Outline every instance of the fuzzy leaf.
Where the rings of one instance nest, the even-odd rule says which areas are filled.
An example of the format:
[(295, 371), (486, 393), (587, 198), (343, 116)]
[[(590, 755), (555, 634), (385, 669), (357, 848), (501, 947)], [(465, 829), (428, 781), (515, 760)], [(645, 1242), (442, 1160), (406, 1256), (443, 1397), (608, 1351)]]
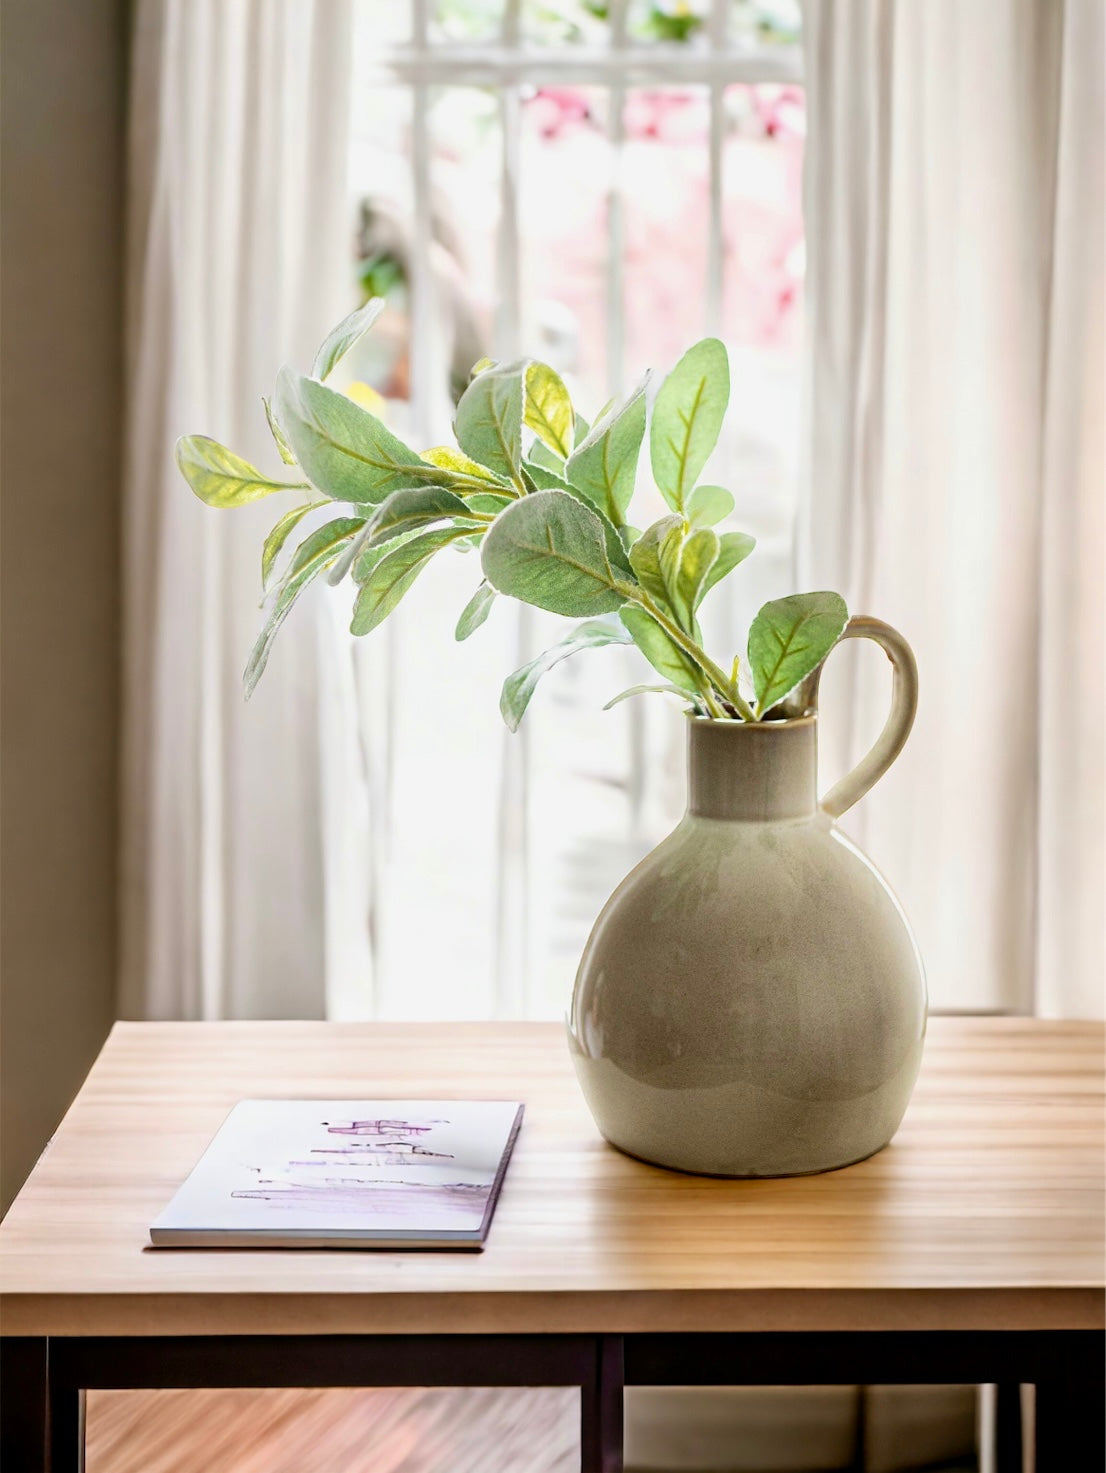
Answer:
[(643, 380), (620, 405), (598, 420), (586, 437), (573, 451), (566, 464), (565, 476), (597, 509), (604, 513), (616, 528), (622, 525), (634, 491), (638, 458), (646, 424), (645, 388), (647, 380)]
[(681, 616), (689, 625), (706, 591), (707, 580), (720, 553), (720, 538), (711, 528), (699, 528), (691, 533), (685, 540), (681, 549), (677, 574), (677, 598)]
[(669, 684), (650, 684), (646, 683), (632, 686), (622, 691), (608, 701), (603, 707), (604, 711), (609, 710), (626, 699), (645, 693), (671, 693), (686, 701), (691, 693), (675, 685)]
[(426, 462), (394, 436), (376, 417), (325, 385), (285, 368), (280, 373), (274, 398), (277, 414), (299, 463), (315, 486), (333, 499), (364, 505), (377, 504), (395, 490), (440, 482), (442, 471)]
[(372, 326), (383, 311), (385, 304), (384, 298), (371, 299), (361, 307), (352, 312), (330, 332), (317, 352), (312, 368), (312, 377), (324, 381), (340, 360)]
[(646, 610), (635, 604), (627, 604), (619, 610), (619, 615), (640, 651), (654, 668), (669, 682), (690, 693), (698, 693), (701, 679), (696, 666), (671, 640), (667, 634)]
[(283, 463), (290, 465), (297, 464), (294, 453), (276, 418), (269, 398), (262, 395), (262, 401), (269, 429)]
[(720, 486), (712, 485), (699, 485), (691, 492), (686, 505), (686, 515), (694, 527), (711, 527), (716, 525), (732, 513), (735, 507), (735, 500), (732, 493)]
[(502, 689), (500, 708), (503, 719), (511, 731), (516, 731), (541, 677), (556, 665), (581, 650), (615, 644), (629, 644), (632, 636), (613, 619), (592, 619), (578, 625), (555, 645), (508, 677)]
[(625, 599), (617, 584), (633, 578), (628, 566), (621, 568), (617, 561), (622, 552), (615, 535), (616, 554), (611, 547), (602, 521), (588, 506), (562, 491), (544, 491), (521, 498), (502, 512), (484, 536), (481, 559), (486, 579), (498, 591), (549, 611), (569, 615), (590, 615), (616, 610)]
[(668, 504), (676, 511), (683, 511), (685, 502), (718, 439), (729, 398), (729, 361), (722, 342), (708, 337), (688, 350), (662, 384), (653, 407), (650, 437), (652, 472), (657, 485)]
[(342, 582), (362, 555), (369, 556), (365, 551), (371, 529), (370, 525), (367, 521), (355, 538), (345, 546), (339, 556), (330, 567), (327, 574), (327, 581), (330, 586), (336, 586)]
[(568, 392), (560, 376), (548, 365), (538, 362), (531, 362), (525, 372), (525, 424), (534, 431), (540, 441), (563, 460), (568, 456), (572, 448), (574, 415)]
[(181, 436), (176, 445), (176, 460), (179, 468), (193, 491), (206, 504), (220, 509), (244, 505), (279, 491), (306, 488), (306, 482), (287, 483), (270, 479), (249, 463), (213, 439), (200, 435)]
[(510, 483), (453, 447), (447, 446), (437, 446), (423, 452), (421, 459), (458, 477), (485, 482), (491, 488), (506, 486)]
[(471, 511), (492, 515), (496, 515), (518, 498), (511, 495), (489, 492), (467, 495), (464, 499), (466, 508)]
[(699, 602), (725, 576), (749, 556), (755, 547), (755, 538), (748, 534), (737, 532), (722, 533), (719, 539), (719, 550), (717, 558), (708, 573), (699, 596)]
[(340, 549), (365, 526), (364, 517), (340, 517), (327, 522), (308, 535), (297, 548), (290, 566), (290, 574), (294, 575), (317, 560), (321, 554), (336, 555)]
[(524, 362), (520, 361), (485, 369), (471, 381), (457, 405), (455, 424), (455, 433), (460, 448), (475, 461), (502, 476), (512, 479), (517, 475), (521, 459), (521, 442)]
[(463, 641), (485, 622), (496, 596), (495, 592), (485, 581), (480, 584), (459, 618), (455, 632), (456, 641)]
[(848, 618), (845, 602), (838, 594), (831, 592), (815, 592), (785, 597), (765, 604), (754, 619), (749, 636), (748, 657), (757, 699), (758, 717), (779, 703), (821, 663), (840, 637)]
[(320, 504), (319, 502), (308, 502), (285, 513), (272, 528), (263, 544), (261, 569), (262, 589), (267, 588), (273, 567), (291, 532), (304, 516)]
[[(454, 528), (443, 528), (422, 533), (389, 550), (373, 564), (362, 584), (356, 601), (350, 631), (355, 635), (363, 635), (375, 628), (393, 611), (423, 569), (439, 550), (467, 533)], [(376, 549), (367, 549), (367, 556), (371, 558)]]
[[(564, 478), (563, 473), (564, 467), (562, 463), (558, 472), (532, 460), (526, 460), (521, 468), (524, 479), (528, 478), (535, 490), (560, 490), (572, 494), (573, 489)], [(537, 445), (536, 449), (543, 448)]]
[(563, 478), (564, 468), (564, 461), (539, 440), (535, 440), (531, 445), (525, 466), (532, 472), (535, 466), (539, 466), (544, 470)]
[[(342, 518), (316, 530), (298, 548), (289, 572), (278, 587), (265, 622), (252, 651), (243, 676), (245, 696), (250, 697), (265, 669), (275, 636), (299, 595), (336, 557), (340, 548), (363, 524), (363, 518)], [(337, 531), (340, 522), (344, 528)]]
[(686, 527), (682, 516), (672, 515), (660, 519), (645, 530), (629, 550), (629, 560), (641, 586), (669, 613), (677, 615), (677, 592), (675, 584)]
[(372, 517), (366, 545), (371, 547), (390, 541), (402, 532), (450, 518), (463, 519), (469, 514), (471, 504), (443, 487), (434, 486), (395, 491), (381, 504)]

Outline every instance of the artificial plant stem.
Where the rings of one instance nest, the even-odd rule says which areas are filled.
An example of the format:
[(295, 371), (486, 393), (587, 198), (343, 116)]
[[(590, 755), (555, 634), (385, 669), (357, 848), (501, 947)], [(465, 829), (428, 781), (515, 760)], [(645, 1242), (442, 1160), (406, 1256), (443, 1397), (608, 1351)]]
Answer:
[(743, 720), (752, 721), (757, 719), (752, 708), (717, 664), (710, 659), (697, 643), (684, 633), (676, 623), (668, 618), (654, 601), (637, 586), (631, 589), (628, 585), (619, 590), (626, 592), (632, 600), (642, 605), (661, 626), (672, 641), (704, 671), (720, 694), (734, 706)]

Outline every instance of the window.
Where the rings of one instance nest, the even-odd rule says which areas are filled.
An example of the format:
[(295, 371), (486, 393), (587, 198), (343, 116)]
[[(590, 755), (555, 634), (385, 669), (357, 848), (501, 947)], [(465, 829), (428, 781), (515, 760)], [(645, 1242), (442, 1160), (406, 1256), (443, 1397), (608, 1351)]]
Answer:
[[(714, 333), (729, 349), (733, 389), (728, 426), (707, 474), (736, 493), (735, 524), (758, 535), (760, 550), (738, 595), (721, 590), (706, 622), (721, 631), (746, 627), (756, 607), (791, 583), (803, 258), (800, 198), (804, 118), (796, 0), (437, 0), (359, 0), (350, 170), (357, 211), (355, 254), (359, 290), (388, 297), (391, 309), (351, 366), (347, 391), (372, 401), (393, 424), (429, 447), (443, 439), (452, 403), (477, 358), (534, 354), (559, 368), (585, 410), (596, 409), (650, 366), (662, 374), (695, 338)], [(459, 652), (451, 648), (453, 623), (480, 576), (459, 557), (438, 578), (429, 577), (370, 647), (357, 652), (370, 806), (367, 837), (378, 894), (367, 923), (377, 1012), (385, 1016), (560, 1015), (587, 932), (609, 890), (679, 815), (682, 794), (681, 718), (655, 697), (602, 712), (603, 701), (641, 676), (634, 651), (615, 650), (562, 667), (541, 691), (518, 737), (497, 727), (496, 697), (502, 677), (555, 639), (560, 621), (532, 609), (504, 608)], [(403, 978), (441, 978), (412, 996)], [(353, 983), (343, 1012), (364, 1009)]]

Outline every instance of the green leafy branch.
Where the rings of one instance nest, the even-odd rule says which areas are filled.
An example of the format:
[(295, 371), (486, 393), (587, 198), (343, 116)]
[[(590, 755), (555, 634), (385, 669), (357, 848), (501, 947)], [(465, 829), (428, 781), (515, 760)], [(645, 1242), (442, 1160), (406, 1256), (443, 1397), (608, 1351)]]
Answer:
[[(300, 475), (273, 479), (216, 441), (194, 434), (177, 442), (177, 463), (196, 495), (207, 504), (225, 509), (289, 491), (300, 496), (272, 527), (261, 554), (267, 613), (244, 676), (248, 696), (265, 668), (276, 632), (299, 596), (320, 575), (356, 586), (351, 631), (366, 635), (386, 619), (441, 550), (479, 548), (482, 580), (457, 622), (456, 638), (467, 639), (484, 623), (500, 594), (582, 621), (549, 650), (507, 678), (500, 703), (505, 721), (516, 730), (541, 676), (580, 649), (633, 643), (664, 682), (631, 686), (608, 705), (649, 690), (678, 695), (694, 714), (721, 720), (760, 721), (794, 713), (795, 693), (839, 639), (848, 617), (843, 599), (830, 592), (791, 595), (764, 605), (751, 625), (745, 664), (749, 686), (742, 690), (739, 656), (725, 669), (704, 648), (698, 613), (705, 596), (750, 555), (756, 542), (745, 532), (718, 529), (735, 510), (732, 492), (699, 479), (717, 444), (730, 394), (727, 354), (718, 339), (705, 339), (687, 352), (660, 386), (649, 414), (646, 379), (589, 423), (575, 410), (564, 382), (550, 366), (529, 360), (478, 363), (455, 411), (455, 444), (415, 452), (371, 413), (325, 383), (344, 355), (378, 318), (383, 304), (375, 298), (336, 327), (317, 353), (310, 377), (285, 367), (264, 412), (281, 461)], [(652, 477), (670, 512), (640, 532), (628, 520), (647, 431)], [(289, 555), (285, 550), (296, 528), (328, 505), (341, 513), (313, 527)]]

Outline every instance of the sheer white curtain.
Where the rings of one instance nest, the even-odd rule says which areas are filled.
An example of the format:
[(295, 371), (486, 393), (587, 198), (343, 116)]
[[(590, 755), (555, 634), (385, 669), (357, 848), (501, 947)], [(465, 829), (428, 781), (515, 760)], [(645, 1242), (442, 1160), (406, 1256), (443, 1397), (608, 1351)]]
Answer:
[(194, 500), (172, 463), (172, 443), (181, 432), (207, 432), (272, 470), (278, 470), (259, 398), (286, 359), (302, 363), (350, 303), (349, 226), (345, 181), (348, 133), (350, 12), (348, 0), (138, 0), (133, 63), (129, 285), (129, 414), (126, 501), (122, 1012), (129, 1017), (322, 1016), (325, 1010), (318, 693), (320, 624), (317, 608), (304, 607), (283, 631), (280, 653), (251, 704), (243, 704), (239, 676), (259, 623), (259, 549), (275, 503), (220, 514)]
[[(1103, 858), (1102, 486), (1103, 482), (1103, 12), (1098, 0), (925, 0), (805, 0), (804, 21), (809, 129), (806, 162), (810, 428), (800, 549), (803, 585), (840, 587), (853, 607), (899, 625), (918, 651), (923, 691), (916, 730), (898, 765), (846, 822), (896, 885), (919, 933), (935, 1006), (1007, 1008), (1065, 1015), (1101, 1015)], [(857, 647), (835, 654), (822, 689), (826, 769), (840, 772), (877, 730), (888, 694), (881, 660)]]

